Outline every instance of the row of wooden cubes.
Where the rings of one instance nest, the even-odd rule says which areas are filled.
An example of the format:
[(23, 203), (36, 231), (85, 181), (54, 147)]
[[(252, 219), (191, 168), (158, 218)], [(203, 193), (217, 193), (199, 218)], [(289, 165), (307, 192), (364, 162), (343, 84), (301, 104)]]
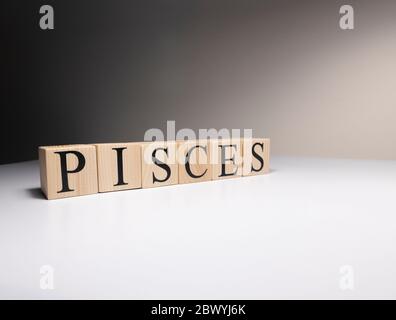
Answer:
[(101, 192), (117, 191), (129, 189), (144, 188), (205, 181), (268, 173), (269, 167), (270, 139), (244, 139), (172, 141), (116, 143), (53, 146), (39, 147), (40, 177), (42, 190), (48, 199), (56, 199), (91, 194)]

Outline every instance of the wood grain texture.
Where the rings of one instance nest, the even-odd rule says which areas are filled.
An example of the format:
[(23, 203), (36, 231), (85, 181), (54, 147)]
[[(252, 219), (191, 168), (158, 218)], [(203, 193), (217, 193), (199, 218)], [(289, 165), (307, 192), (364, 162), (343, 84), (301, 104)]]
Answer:
[(210, 162), (210, 148), (208, 140), (198, 140), (194, 141), (177, 141), (178, 155), (179, 182), (180, 184), (189, 183), (193, 183), (197, 182), (208, 181), (212, 179), (211, 167)]
[(235, 178), (235, 177), (242, 176), (242, 143), (241, 139), (225, 139), (221, 140), (210, 140), (210, 160), (212, 168), (212, 180)]
[(112, 143), (89, 145), (72, 145), (39, 147), (39, 156), (41, 189), (48, 199), (57, 199), (103, 192), (140, 188), (148, 188), (171, 185), (182, 183), (189, 183), (264, 174), (269, 172), (270, 154), (270, 138), (234, 139), (205, 140)]
[[(41, 188), (47, 199), (56, 199), (98, 193), (98, 182), (97, 171), (96, 150), (94, 145), (68, 145), (66, 146), (57, 146), (39, 147), (39, 156)], [(65, 182), (62, 173), (65, 169), (69, 172), (66, 173), (68, 190), (65, 192)], [(82, 163), (76, 154), (80, 155), (85, 159), (82, 167)], [(62, 170), (62, 157), (66, 166)], [(73, 172), (78, 170), (80, 165), (82, 168), (77, 172)]]
[(251, 139), (243, 139), (243, 176), (261, 175), (269, 172), (270, 158), (270, 139), (264, 138), (255, 138)]
[[(171, 185), (178, 184), (178, 165), (176, 157), (177, 151), (177, 143), (174, 141), (169, 142), (165, 141), (166, 142), (145, 142), (141, 143), (142, 149), (142, 188), (148, 188)], [(154, 156), (156, 160), (154, 161)]]
[(108, 143), (104, 144), (95, 144), (97, 155), (99, 192), (119, 191), (121, 190), (141, 188), (142, 184), (141, 159), (141, 145), (137, 143)]

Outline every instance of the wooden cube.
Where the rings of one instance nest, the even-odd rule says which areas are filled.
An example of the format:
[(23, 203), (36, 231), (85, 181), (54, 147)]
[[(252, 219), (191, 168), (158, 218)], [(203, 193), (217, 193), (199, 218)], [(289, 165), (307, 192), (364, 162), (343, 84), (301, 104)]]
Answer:
[(197, 182), (208, 181), (212, 179), (211, 172), (211, 168), (209, 155), (210, 149), (209, 142), (206, 140), (196, 140), (194, 141), (183, 141), (177, 142), (178, 156), (179, 183), (192, 183)]
[(55, 199), (98, 193), (97, 163), (96, 160), (96, 148), (92, 145), (68, 145), (66, 146), (59, 146), (39, 147), (40, 177), (42, 190), (48, 199)]
[(241, 139), (220, 139), (218, 140), (210, 140), (210, 160), (212, 168), (212, 180), (234, 178), (242, 175), (242, 143)]
[(170, 185), (178, 184), (178, 165), (176, 157), (176, 149), (177, 145), (175, 141), (167, 142), (156, 141), (154, 142), (149, 142), (141, 143), (142, 149), (142, 188), (148, 188)]
[(136, 143), (107, 143), (105, 144), (96, 144), (98, 172), (98, 180), (99, 192), (105, 192), (141, 188), (142, 184), (141, 163), (141, 145)]
[(250, 139), (243, 139), (243, 176), (247, 176), (264, 174), (269, 172), (270, 146), (270, 139), (260, 138), (254, 138)]

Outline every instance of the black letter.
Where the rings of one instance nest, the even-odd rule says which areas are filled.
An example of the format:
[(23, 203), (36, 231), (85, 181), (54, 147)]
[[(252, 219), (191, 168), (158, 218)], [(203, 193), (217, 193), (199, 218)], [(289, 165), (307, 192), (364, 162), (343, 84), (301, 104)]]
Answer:
[(123, 150), (127, 148), (126, 147), (122, 147), (120, 148), (112, 148), (112, 150), (115, 150), (117, 154), (117, 158), (118, 176), (118, 183), (113, 186), (116, 186), (124, 185), (128, 184), (124, 182), (123, 175)]
[(193, 178), (200, 178), (204, 176), (206, 174), (207, 170), (207, 169), (200, 175), (194, 175), (191, 170), (189, 161), (190, 159), (191, 153), (193, 149), (197, 148), (201, 148), (206, 152), (207, 152), (207, 148), (205, 145), (205, 147), (197, 145), (193, 147), (188, 151), (188, 152), (186, 156), (186, 162), (185, 167), (188, 174)]
[(255, 146), (257, 145), (261, 146), (262, 151), (263, 149), (263, 143), (258, 143), (257, 141), (252, 147), (252, 153), (255, 158), (260, 162), (260, 166), (259, 169), (255, 169), (252, 163), (251, 172), (258, 172), (262, 170), (264, 163), (263, 159), (259, 154), (258, 155), (254, 149)]
[(222, 152), (221, 155), (222, 164), (221, 175), (218, 177), (226, 176), (230, 176), (235, 175), (238, 169), (237, 167), (234, 172), (230, 173), (227, 174), (225, 171), (226, 167), (224, 166), (226, 166), (225, 162), (231, 160), (233, 165), (235, 165), (235, 158), (234, 156), (228, 159), (225, 158), (225, 147), (233, 147), (236, 151), (236, 146), (235, 144), (233, 145), (221, 145), (217, 146), (220, 147)]
[(156, 152), (159, 150), (163, 150), (168, 156), (168, 148), (158, 148), (154, 150), (152, 154), (152, 161), (157, 165), (166, 171), (167, 174), (165, 178), (163, 179), (158, 179), (156, 178), (154, 172), (153, 175), (153, 183), (158, 182), (164, 182), (170, 178), (171, 172), (170, 167), (166, 164), (162, 162), (156, 158)]
[[(62, 181), (62, 189), (57, 193), (70, 192), (68, 191), (73, 191), (75, 190), (69, 188), (68, 179), (68, 174), (71, 173), (76, 173), (81, 171), (85, 166), (85, 158), (82, 153), (81, 153), (77, 151), (64, 151), (60, 152), (56, 152), (54, 153), (59, 154), (60, 158), (61, 173)], [(78, 159), (78, 164), (76, 169), (69, 171), (67, 169), (67, 154), (71, 154), (75, 155)]]

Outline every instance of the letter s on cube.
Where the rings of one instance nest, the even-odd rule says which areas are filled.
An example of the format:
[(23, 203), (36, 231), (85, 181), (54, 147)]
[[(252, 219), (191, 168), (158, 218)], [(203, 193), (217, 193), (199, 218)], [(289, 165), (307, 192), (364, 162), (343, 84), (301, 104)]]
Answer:
[(96, 149), (94, 145), (68, 145), (66, 146), (57, 146), (39, 147), (40, 178), (42, 191), (49, 200), (98, 193), (98, 179), (97, 172)]
[(148, 188), (164, 186), (178, 184), (178, 177), (177, 148), (177, 143), (174, 141), (157, 141), (153, 142), (141, 142), (142, 150), (142, 188)]
[(253, 138), (249, 139), (243, 139), (243, 176), (248, 176), (265, 174), (269, 172), (270, 150), (270, 139), (264, 138)]

